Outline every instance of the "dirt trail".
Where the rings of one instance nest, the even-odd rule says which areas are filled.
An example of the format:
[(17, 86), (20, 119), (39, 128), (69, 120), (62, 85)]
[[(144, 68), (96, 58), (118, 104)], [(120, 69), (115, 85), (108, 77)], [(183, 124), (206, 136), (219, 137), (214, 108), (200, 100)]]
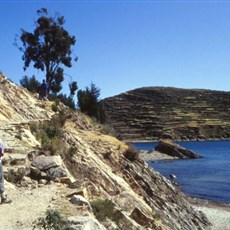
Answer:
[(9, 185), (6, 185), (6, 190), (9, 198), (14, 201), (10, 204), (0, 204), (0, 229), (9, 230), (15, 230), (13, 229), (22, 230), (31, 230), (33, 222), (39, 217), (44, 215), (44, 214), (48, 207), (52, 208), (56, 199), (59, 195), (57, 184), (54, 184), (34, 189), (16, 188), (9, 187)]

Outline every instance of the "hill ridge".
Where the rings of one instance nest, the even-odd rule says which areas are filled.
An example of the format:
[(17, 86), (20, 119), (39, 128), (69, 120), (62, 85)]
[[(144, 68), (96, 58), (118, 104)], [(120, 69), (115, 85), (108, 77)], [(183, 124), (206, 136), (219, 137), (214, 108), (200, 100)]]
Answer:
[(157, 140), (163, 138), (167, 138), (177, 140), (196, 140), (219, 139), (230, 139), (230, 110), (228, 107), (230, 103), (230, 92), (216, 90), (202, 89), (185, 89), (170, 87), (143, 87), (137, 89), (131, 90), (113, 97), (104, 99), (107, 120), (113, 127), (120, 138), (127, 140)]

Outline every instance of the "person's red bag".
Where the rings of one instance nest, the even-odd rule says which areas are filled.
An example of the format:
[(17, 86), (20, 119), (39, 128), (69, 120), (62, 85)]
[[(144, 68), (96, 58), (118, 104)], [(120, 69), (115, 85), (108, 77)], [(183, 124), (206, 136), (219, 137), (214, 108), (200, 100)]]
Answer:
[(4, 153), (3, 154), (3, 150), (4, 149), (0, 148), (0, 157), (2, 157)]

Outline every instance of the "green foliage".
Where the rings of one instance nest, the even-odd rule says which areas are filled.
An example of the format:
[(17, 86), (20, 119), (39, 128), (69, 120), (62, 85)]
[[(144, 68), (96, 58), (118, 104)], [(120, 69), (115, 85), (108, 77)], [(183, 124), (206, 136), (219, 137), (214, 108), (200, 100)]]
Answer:
[(61, 136), (61, 129), (65, 122), (66, 118), (63, 113), (59, 112), (59, 114), (58, 115), (53, 117), (50, 121), (46, 121), (41, 124), (31, 123), (30, 125), (30, 129), (32, 133), (36, 135), (36, 138), (40, 140), (42, 149), (49, 150), (53, 153), (54, 153), (61, 148), (62, 144), (60, 140)]
[(67, 152), (67, 156), (71, 157), (70, 158), (74, 156), (74, 154), (77, 154), (75, 153), (79, 150), (78, 149), (77, 147), (70, 147)]
[(124, 155), (128, 160), (133, 161), (137, 160), (139, 157), (139, 151), (132, 146), (133, 145), (128, 145), (128, 149), (124, 152)]
[(51, 109), (53, 110), (51, 111), (57, 112), (58, 110), (58, 105), (59, 103), (56, 99), (55, 103), (53, 103)]
[(38, 18), (35, 22), (36, 27), (33, 32), (22, 30), (20, 37), (22, 44), (20, 47), (17, 43), (16, 45), (23, 54), (22, 59), (24, 62), (24, 70), (26, 70), (30, 65), (33, 61), (33, 67), (46, 73), (46, 80), (49, 85), (49, 90), (55, 93), (59, 92), (62, 88), (61, 84), (64, 80), (64, 76), (63, 67), (72, 67), (72, 52), (71, 48), (75, 43), (76, 40), (74, 36), (70, 36), (67, 30), (65, 30), (63, 26), (65, 21), (63, 16), (53, 17), (48, 16), (48, 11), (44, 8), (37, 11)]
[(37, 229), (52, 230), (71, 230), (70, 224), (60, 215), (59, 211), (55, 210), (47, 210), (44, 217), (37, 218), (39, 219), (33, 223), (33, 229)]
[(64, 151), (63, 151), (62, 155), (62, 159), (65, 161), (71, 162), (72, 157), (77, 153), (78, 149), (79, 148), (75, 146), (71, 146), (71, 147), (67, 149)]
[(106, 123), (107, 124), (103, 124), (101, 128), (101, 133), (106, 135), (115, 136), (116, 136), (115, 130), (113, 128), (110, 124)]
[(96, 87), (96, 85), (92, 83), (91, 83), (90, 87), (86, 87), (85, 90), (79, 90), (77, 95), (78, 99), (78, 105), (81, 111), (81, 112), (85, 113), (91, 117), (99, 118), (99, 103), (100, 89)]
[(73, 98), (74, 98), (75, 93), (78, 88), (77, 83), (77, 82), (73, 81), (75, 82), (70, 83), (69, 86), (70, 94), (68, 97), (66, 94), (62, 94), (62, 93), (57, 95), (57, 94), (53, 93), (55, 94), (50, 95), (50, 99), (53, 100), (60, 102), (59, 101), (61, 102), (70, 108), (74, 110), (76, 109), (76, 106)]
[(39, 81), (37, 81), (34, 75), (30, 78), (29, 77), (25, 75), (25, 77), (24, 75), (20, 81), (21, 86), (23, 86), (23, 87), (28, 89), (30, 91), (34, 93), (39, 91), (39, 87), (40, 85)]
[(73, 99), (73, 97), (69, 96), (64, 95), (66, 94), (59, 94), (57, 97), (57, 99), (61, 101), (61, 102), (67, 106), (72, 109), (76, 109), (75, 103)]
[(107, 218), (106, 217), (110, 219), (118, 224), (120, 219), (122, 218), (122, 215), (120, 211), (115, 208), (115, 204), (110, 200), (106, 199), (99, 199), (91, 202), (91, 205), (94, 213), (96, 217), (99, 221), (103, 221)]
[(154, 214), (153, 217), (155, 221), (159, 221), (160, 220), (160, 216), (158, 214)]
[(76, 91), (78, 88), (77, 82), (75, 81), (73, 81), (73, 82), (69, 84), (70, 94), (71, 98), (72, 97), (74, 96)]

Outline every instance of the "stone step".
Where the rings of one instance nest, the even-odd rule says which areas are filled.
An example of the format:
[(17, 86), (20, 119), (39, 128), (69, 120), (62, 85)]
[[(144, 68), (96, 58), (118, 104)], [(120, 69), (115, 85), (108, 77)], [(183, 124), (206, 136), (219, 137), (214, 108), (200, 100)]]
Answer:
[(20, 165), (25, 165), (27, 162), (28, 161), (27, 154), (17, 153), (13, 153), (9, 154), (4, 154), (4, 156), (2, 160), (3, 165), (6, 166), (13, 165), (11, 166)]
[(26, 147), (17, 146), (19, 147), (5, 147), (4, 150), (6, 153), (23, 153), (29, 151), (29, 148), (24, 148)]

